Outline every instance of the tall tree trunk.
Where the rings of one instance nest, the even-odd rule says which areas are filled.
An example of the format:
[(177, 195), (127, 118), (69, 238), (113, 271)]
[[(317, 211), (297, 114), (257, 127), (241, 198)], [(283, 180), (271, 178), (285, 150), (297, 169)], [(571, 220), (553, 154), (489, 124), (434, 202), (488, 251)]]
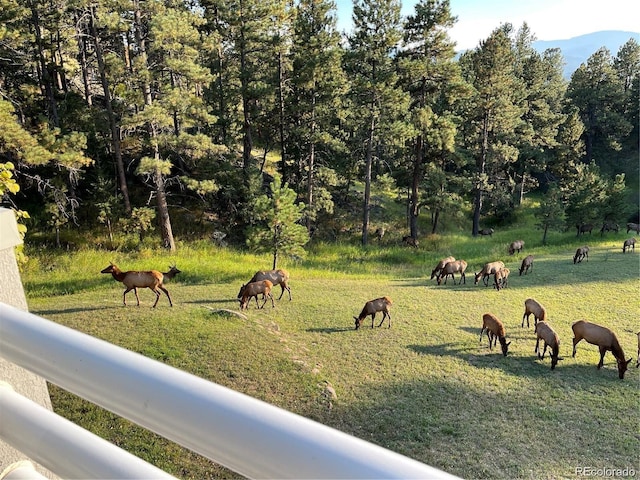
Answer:
[(421, 134), (416, 139), (415, 152), (414, 167), (412, 175), (412, 183), (409, 209), (410, 231), (410, 236), (417, 240), (419, 234), (418, 229), (419, 201), (419, 187), (422, 176), (423, 154), (423, 138)]
[[(310, 137), (311, 139), (309, 144), (307, 182), (307, 207), (309, 211), (312, 211), (314, 199), (313, 191), (315, 163), (315, 131), (316, 127), (315, 118), (315, 93), (312, 97), (311, 119), (310, 132)], [(307, 231), (311, 233), (311, 220), (310, 215), (307, 215)]]
[[(75, 16), (77, 38), (79, 38), (78, 47), (78, 60), (81, 69), (83, 82), (85, 101), (90, 107), (93, 103), (92, 100), (93, 98), (89, 82), (90, 70), (87, 59), (87, 38), (91, 33), (86, 31), (86, 23), (81, 20), (80, 16), (77, 12)], [(92, 17), (93, 15), (93, 11), (91, 11)]]
[(281, 152), (280, 171), (283, 183), (286, 183), (289, 179), (286, 165), (287, 155), (285, 137), (285, 104), (284, 81), (283, 56), (282, 51), (278, 51), (278, 98), (279, 120), (279, 131)]
[(473, 225), (472, 234), (474, 237), (478, 235), (481, 211), (482, 207), (482, 179), (485, 172), (488, 149), (489, 112), (485, 112), (483, 119), (481, 146), (481, 151), (476, 161), (478, 179), (477, 180), (475, 188), (474, 210), (473, 217)]
[(93, 7), (91, 7), (90, 30), (96, 52), (96, 57), (105, 99), (105, 105), (111, 133), (111, 144), (115, 160), (119, 183), (120, 192), (122, 193), (125, 210), (127, 214), (131, 213), (132, 209), (130, 201), (126, 176), (122, 155), (120, 139), (120, 129), (117, 123), (113, 109), (108, 80), (106, 76), (105, 66), (103, 52), (101, 44), (95, 24), (95, 12)]
[(375, 126), (374, 106), (372, 103), (371, 114), (371, 120), (367, 144), (365, 164), (365, 186), (363, 210), (362, 242), (362, 246), (366, 246), (368, 242), (368, 232), (370, 220), (370, 206), (371, 184), (372, 165), (373, 149)]

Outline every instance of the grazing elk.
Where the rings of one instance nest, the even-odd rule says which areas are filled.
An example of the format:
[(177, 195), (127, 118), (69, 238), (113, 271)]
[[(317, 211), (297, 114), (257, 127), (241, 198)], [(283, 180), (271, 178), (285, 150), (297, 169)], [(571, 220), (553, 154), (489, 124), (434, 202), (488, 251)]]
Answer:
[(256, 272), (248, 283), (251, 283), (264, 280), (268, 280), (274, 285), (272, 286), (280, 285), (281, 289), (281, 294), (279, 300), (283, 296), (285, 289), (288, 293), (290, 301), (292, 300), (291, 290), (288, 284), (290, 277), (288, 271), (281, 269), (276, 269), (274, 270), (260, 271)]
[(616, 223), (608, 222), (604, 222), (601, 228), (600, 233), (601, 231), (601, 236), (606, 232), (613, 231), (617, 233), (618, 233), (619, 229), (619, 225)]
[(456, 283), (454, 273), (460, 273), (461, 277), (460, 278), (459, 284), (463, 283), (466, 284), (466, 277), (465, 273), (467, 266), (467, 262), (463, 260), (457, 260), (450, 262), (446, 263), (440, 272), (437, 277), (437, 284), (440, 285), (444, 277), (445, 286), (447, 282), (447, 278), (450, 274), (453, 280), (455, 286)]
[(591, 235), (593, 228), (593, 224), (588, 224), (582, 223), (576, 225), (577, 231), (577, 236), (578, 236), (587, 232)]
[(481, 270), (481, 271), (475, 274), (475, 279), (474, 284), (478, 284), (481, 278), (486, 287), (489, 283), (489, 277), (505, 266), (502, 261), (496, 261), (494, 262), (490, 262), (485, 264)]
[[(551, 370), (554, 370), (559, 360), (563, 360), (559, 356), (559, 338), (557, 334), (546, 321), (541, 321), (536, 324), (534, 329), (536, 334), (536, 344), (534, 353), (538, 353), (538, 358), (543, 360), (548, 346), (550, 348), (551, 366)], [(544, 343), (544, 347), (541, 355), (539, 351), (539, 343), (541, 339)]]
[(483, 236), (487, 236), (486, 235), (490, 236), (494, 233), (494, 229), (490, 228), (486, 229), (480, 229), (478, 233)]
[(604, 356), (607, 351), (611, 351), (617, 362), (619, 379), (623, 379), (625, 373), (632, 358), (625, 360), (625, 355), (614, 332), (608, 328), (584, 320), (580, 320), (572, 324), (572, 329), (574, 333), (573, 344), (573, 351), (572, 356), (575, 357), (576, 353), (576, 345), (583, 339), (588, 342), (599, 347), (600, 355), (600, 360), (597, 366), (598, 369), (602, 369)]
[(526, 275), (529, 269), (533, 270), (533, 263), (534, 259), (533, 255), (528, 255), (528, 256), (524, 258), (522, 262), (519, 271), (519, 273), (520, 277), (523, 273)]
[(480, 334), (480, 343), (482, 340), (482, 336), (485, 330), (486, 330), (489, 341), (489, 347), (492, 351), (492, 342), (494, 347), (496, 343), (496, 338), (500, 342), (503, 355), (507, 356), (509, 346), (511, 342), (506, 343), (505, 334), (505, 329), (503, 323), (494, 315), (490, 313), (485, 313), (483, 316), (483, 323)]
[(548, 321), (547, 313), (545, 308), (533, 298), (528, 298), (524, 303), (525, 309), (522, 322), (521, 327), (524, 327), (524, 322), (526, 318), (527, 324), (527, 328), (529, 328), (529, 317), (532, 313), (534, 316), (534, 328), (538, 321)]
[(418, 240), (411, 236), (403, 236), (402, 241), (404, 243), (412, 247), (417, 248), (419, 244)]
[[(269, 298), (271, 299), (273, 308), (275, 305), (271, 291), (273, 284), (270, 280), (260, 280), (255, 282), (251, 282), (247, 284), (242, 285), (238, 296), (241, 310), (246, 310), (251, 298), (255, 298), (257, 308), (263, 308)], [(258, 300), (258, 295), (263, 294), (263, 304), (259, 307)]]
[(640, 224), (632, 223), (627, 223), (627, 233), (632, 230), (639, 234), (640, 234)]
[(511, 270), (505, 267), (496, 272), (494, 275), (494, 286), (498, 291), (502, 288), (506, 288), (508, 279)]
[(525, 242), (522, 240), (518, 240), (513, 242), (509, 245), (508, 251), (509, 255), (513, 255), (516, 252), (520, 253), (518, 252), (522, 251)]
[(589, 247), (587, 246), (582, 246), (577, 249), (573, 259), (573, 264), (580, 263), (585, 257), (588, 260)]
[(353, 317), (355, 321), (355, 330), (359, 329), (360, 325), (367, 316), (371, 315), (372, 327), (373, 329), (376, 313), (381, 312), (383, 313), (383, 317), (378, 326), (379, 328), (387, 317), (388, 319), (388, 328), (391, 328), (391, 317), (389, 309), (393, 302), (388, 296), (385, 296), (366, 302), (361, 312), (358, 317)]
[[(161, 291), (165, 293), (172, 307), (172, 301), (169, 293), (163, 284), (164, 274), (156, 270), (146, 271), (130, 271), (122, 272), (116, 264), (110, 263), (111, 264), (100, 272), (104, 274), (112, 274), (114, 279), (124, 284), (126, 288), (123, 294), (123, 305), (126, 305), (126, 294), (133, 289), (137, 302), (137, 306), (141, 306), (137, 290), (139, 288), (148, 288), (152, 290), (157, 297), (152, 307), (155, 308), (161, 295)], [(169, 273), (175, 268), (175, 273), (171, 273), (171, 277), (180, 272), (173, 266)]]
[(635, 246), (636, 240), (635, 238), (631, 238), (626, 240), (625, 240), (623, 244), (623, 252), (624, 254), (627, 250), (627, 249), (635, 251)]
[(436, 278), (440, 273), (444, 267), (447, 263), (455, 261), (455, 259), (453, 256), (449, 256), (439, 261), (435, 268), (432, 270), (430, 279)]

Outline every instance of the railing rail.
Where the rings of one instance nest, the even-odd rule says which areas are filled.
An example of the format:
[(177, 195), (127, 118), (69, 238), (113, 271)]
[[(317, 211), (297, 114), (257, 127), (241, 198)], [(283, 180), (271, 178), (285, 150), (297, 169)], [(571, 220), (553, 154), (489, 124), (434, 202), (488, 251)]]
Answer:
[(0, 303), (0, 356), (35, 373), (69, 391), (249, 478), (423, 478), (438, 479), (455, 478), (447, 473), (323, 425), (119, 347), (7, 305)]

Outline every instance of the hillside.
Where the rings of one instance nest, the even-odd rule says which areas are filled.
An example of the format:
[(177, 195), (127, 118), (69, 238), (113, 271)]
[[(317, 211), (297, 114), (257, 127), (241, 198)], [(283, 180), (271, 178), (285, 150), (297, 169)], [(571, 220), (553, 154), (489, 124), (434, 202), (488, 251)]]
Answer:
[(569, 79), (573, 72), (593, 54), (601, 47), (606, 47), (612, 55), (616, 55), (620, 47), (633, 37), (640, 42), (640, 33), (636, 32), (618, 31), (600, 31), (572, 38), (559, 40), (536, 41), (532, 44), (540, 53), (551, 48), (558, 48), (561, 50), (566, 62), (564, 70), (564, 77)]

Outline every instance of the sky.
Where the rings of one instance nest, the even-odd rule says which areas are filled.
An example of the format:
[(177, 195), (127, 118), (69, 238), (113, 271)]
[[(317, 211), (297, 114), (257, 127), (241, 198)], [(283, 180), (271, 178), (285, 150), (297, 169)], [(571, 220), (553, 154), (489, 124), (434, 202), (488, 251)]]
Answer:
[[(488, 38), (492, 31), (504, 23), (511, 23), (516, 30), (526, 21), (530, 30), (537, 40), (560, 40), (604, 30), (617, 30), (633, 32), (640, 32), (640, 1), (634, 0), (450, 0), (451, 13), (459, 18), (453, 28), (449, 30), (449, 37), (457, 43), (456, 50), (463, 50), (477, 47), (480, 41)], [(343, 31), (350, 31), (352, 27), (352, 0), (336, 0), (338, 8), (338, 30)], [(416, 0), (402, 0), (402, 15), (412, 14)]]

